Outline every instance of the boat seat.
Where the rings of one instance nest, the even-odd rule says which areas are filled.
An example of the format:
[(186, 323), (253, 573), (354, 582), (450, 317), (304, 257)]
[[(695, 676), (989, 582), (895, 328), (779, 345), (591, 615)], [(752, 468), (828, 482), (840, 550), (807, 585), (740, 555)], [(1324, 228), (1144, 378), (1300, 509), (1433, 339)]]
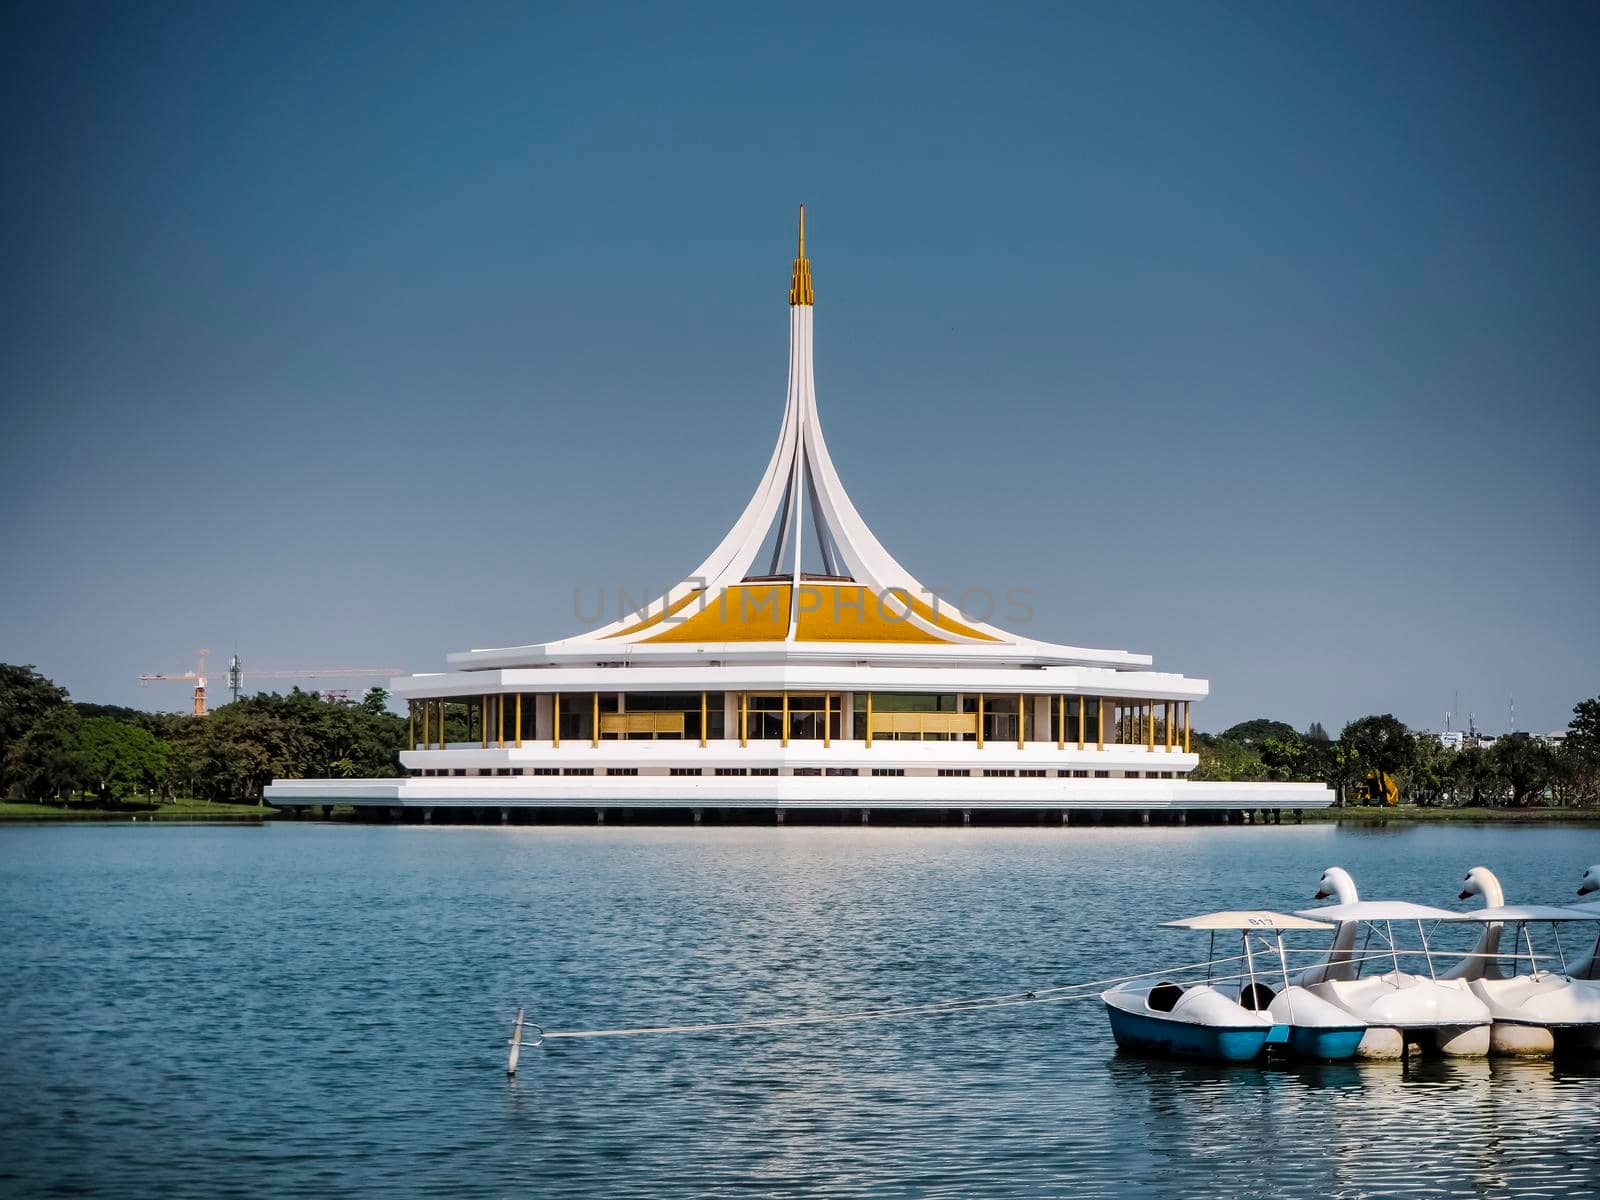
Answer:
[(1174, 983), (1165, 981), (1153, 986), (1147, 996), (1147, 1007), (1154, 1011), (1171, 1012), (1183, 994), (1182, 987)]
[(1258, 981), (1242, 987), (1239, 1000), (1239, 1004), (1246, 1009), (1259, 1012), (1267, 1010), (1276, 994), (1272, 987)]

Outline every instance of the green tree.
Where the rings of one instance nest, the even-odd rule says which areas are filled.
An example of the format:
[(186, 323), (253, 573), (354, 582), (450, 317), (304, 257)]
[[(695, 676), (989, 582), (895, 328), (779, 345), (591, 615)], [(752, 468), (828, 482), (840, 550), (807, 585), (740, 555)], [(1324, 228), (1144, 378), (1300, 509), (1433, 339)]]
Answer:
[(1511, 803), (1524, 808), (1544, 799), (1546, 792), (1554, 786), (1556, 772), (1556, 756), (1551, 747), (1528, 736), (1510, 735), (1497, 739), (1489, 751), (1489, 762), (1509, 790)]
[(1219, 737), (1250, 747), (1258, 747), (1270, 738), (1284, 741), (1300, 741), (1300, 736), (1292, 726), (1284, 722), (1262, 717), (1249, 720), (1235, 725), (1224, 731)]
[(1230, 781), (1254, 781), (1266, 778), (1267, 773), (1259, 753), (1253, 748), (1225, 737), (1197, 734), (1191, 740), (1199, 761), (1191, 777), (1197, 780)]
[(1308, 742), (1330, 742), (1330, 738), (1320, 721), (1312, 721), (1302, 737)]
[(1399, 779), (1415, 754), (1415, 741), (1406, 726), (1391, 714), (1365, 716), (1347, 724), (1341, 733), (1340, 741), (1348, 746), (1362, 773), (1379, 772)]
[(9, 780), (6, 764), (11, 750), (46, 712), (64, 705), (67, 699), (68, 692), (40, 674), (30, 665), (16, 665), (0, 663), (0, 794), (4, 794)]
[(122, 802), (144, 792), (165, 789), (172, 749), (144, 729), (102, 716), (79, 721), (74, 751), (84, 788), (95, 792), (102, 801)]
[(73, 707), (60, 703), (36, 719), (28, 730), (9, 747), (5, 760), (10, 793), (29, 800), (70, 799), (73, 793), (84, 786), (86, 779), (78, 737), (81, 720)]
[(1454, 761), (1458, 752), (1446, 747), (1435, 737), (1421, 735), (1414, 738), (1412, 758), (1400, 783), (1403, 793), (1415, 803), (1423, 805), (1438, 805), (1459, 803)]

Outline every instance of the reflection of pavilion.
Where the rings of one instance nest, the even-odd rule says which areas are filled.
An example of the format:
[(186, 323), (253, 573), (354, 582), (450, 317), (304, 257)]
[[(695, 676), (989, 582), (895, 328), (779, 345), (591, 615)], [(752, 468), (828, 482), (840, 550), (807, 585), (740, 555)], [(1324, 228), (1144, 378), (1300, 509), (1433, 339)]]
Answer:
[(753, 497), (727, 536), (692, 574), (647, 608), (604, 627), (557, 642), (450, 654), (451, 672), (397, 679), (394, 691), (410, 705), (411, 748), (401, 756), (410, 778), (385, 781), (278, 781), (266, 794), (277, 805), (348, 803), (374, 806), (989, 809), (1256, 809), (1326, 807), (1332, 794), (1321, 785), (1191, 783), (1190, 704), (1206, 695), (1206, 682), (1151, 670), (1149, 655), (1053, 644), (1023, 637), (957, 611), (916, 580), (874, 537), (845, 492), (822, 437), (812, 371), (813, 296), (802, 212), (799, 250), (791, 274), (789, 391), (776, 446)]

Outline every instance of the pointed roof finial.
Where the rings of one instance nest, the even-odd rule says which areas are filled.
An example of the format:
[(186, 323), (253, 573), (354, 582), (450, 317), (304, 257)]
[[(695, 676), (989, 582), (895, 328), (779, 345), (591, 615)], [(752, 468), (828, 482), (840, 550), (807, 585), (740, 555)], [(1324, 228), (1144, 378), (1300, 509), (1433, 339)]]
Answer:
[(799, 226), (797, 256), (793, 264), (789, 302), (791, 306), (808, 305), (814, 304), (810, 267), (805, 250), (805, 211), (803, 203), (799, 209)]

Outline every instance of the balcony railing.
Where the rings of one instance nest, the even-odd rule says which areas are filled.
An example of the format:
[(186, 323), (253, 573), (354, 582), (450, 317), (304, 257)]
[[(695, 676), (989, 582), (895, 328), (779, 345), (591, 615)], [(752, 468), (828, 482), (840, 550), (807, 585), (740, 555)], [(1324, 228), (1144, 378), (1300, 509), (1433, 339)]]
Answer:
[(626, 736), (634, 734), (648, 734), (653, 737), (665, 734), (683, 737), (685, 730), (685, 713), (681, 711), (636, 711), (620, 713), (605, 713), (600, 716), (600, 735)]
[(977, 735), (978, 715), (974, 713), (915, 712), (873, 712), (870, 723), (872, 735), (914, 735), (920, 738), (930, 735), (944, 736)]

